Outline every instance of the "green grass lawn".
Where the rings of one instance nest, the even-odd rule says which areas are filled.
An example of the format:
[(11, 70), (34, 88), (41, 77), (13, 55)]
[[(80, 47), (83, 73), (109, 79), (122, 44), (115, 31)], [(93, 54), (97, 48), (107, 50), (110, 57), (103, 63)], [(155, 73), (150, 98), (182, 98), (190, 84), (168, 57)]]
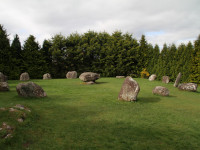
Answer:
[[(33, 98), (23, 98), (18, 96), (15, 87), (21, 81), (8, 81), (10, 88), (10, 92), (0, 92), (0, 107), (11, 107), (17, 104), (21, 104), (29, 107), (32, 111), (27, 117), (23, 123), (18, 123), (12, 120), (8, 112), (0, 111), (0, 125), (4, 122), (8, 122), (15, 126), (14, 137), (9, 139), (0, 139), (0, 150), (19, 150), (23, 149), (38, 150), (64, 150), (77, 149), (94, 150), (111, 149), (115, 150), (132, 149), (138, 150), (143, 149), (174, 149), (187, 150), (200, 149), (200, 87), (197, 92), (191, 92), (181, 91), (173, 87), (173, 83), (165, 84), (160, 81), (155, 81), (151, 82), (146, 79), (136, 79), (140, 86), (140, 91), (137, 102), (126, 102), (117, 100), (118, 94), (124, 79), (108, 78), (102, 78), (98, 80), (96, 85), (83, 85), (79, 79), (63, 79), (41, 80), (31, 80), (43, 88), (49, 97), (39, 99)], [(157, 85), (166, 86), (170, 91), (170, 97), (164, 97), (152, 94), (152, 90)]]

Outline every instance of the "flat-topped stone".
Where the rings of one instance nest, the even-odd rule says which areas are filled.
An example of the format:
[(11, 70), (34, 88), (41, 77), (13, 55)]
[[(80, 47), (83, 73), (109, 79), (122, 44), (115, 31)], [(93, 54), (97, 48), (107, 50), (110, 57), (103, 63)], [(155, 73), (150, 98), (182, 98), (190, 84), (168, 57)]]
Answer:
[(83, 73), (79, 76), (79, 79), (83, 81), (83, 82), (87, 82), (91, 81), (96, 82), (94, 81), (100, 78), (100, 75), (96, 73), (90, 72), (85, 72)]
[(178, 85), (178, 89), (188, 91), (196, 92), (197, 90), (198, 85), (194, 83), (185, 83)]

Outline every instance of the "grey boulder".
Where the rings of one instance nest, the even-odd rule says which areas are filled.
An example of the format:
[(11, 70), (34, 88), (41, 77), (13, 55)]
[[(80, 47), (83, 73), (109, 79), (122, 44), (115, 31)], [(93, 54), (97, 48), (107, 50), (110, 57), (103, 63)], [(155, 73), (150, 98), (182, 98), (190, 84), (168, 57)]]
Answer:
[(96, 73), (90, 72), (85, 72), (83, 73), (79, 76), (79, 79), (83, 81), (83, 82), (87, 82), (91, 81), (96, 82), (94, 81), (100, 78), (100, 75)]
[(0, 91), (9, 91), (9, 87), (7, 82), (0, 82)]
[(153, 74), (149, 77), (149, 81), (154, 81), (156, 78), (157, 77), (156, 74)]
[(128, 76), (128, 78), (127, 76), (123, 84), (119, 93), (118, 98), (120, 100), (131, 101), (135, 101), (137, 100), (137, 96), (140, 90), (140, 86), (139, 85), (132, 77)]
[(169, 96), (169, 90), (166, 88), (161, 86), (157, 86), (153, 89), (152, 93), (155, 94), (163, 96)]
[(25, 83), (21, 83), (17, 85), (16, 90), (19, 96), (26, 97), (35, 97), (39, 98), (41, 97), (45, 97), (47, 96), (44, 90), (38, 85), (32, 82), (29, 82)]
[(184, 84), (180, 84), (178, 87), (178, 89), (188, 91), (196, 92), (197, 90), (198, 85), (194, 83), (183, 83)]
[(76, 79), (77, 77), (77, 72), (75, 71), (70, 71), (66, 74), (66, 78), (71, 79)]
[(21, 81), (25, 81), (30, 80), (29, 74), (26, 72), (25, 72), (20, 75), (20, 79)]
[(43, 75), (43, 80), (51, 79), (51, 74), (47, 73)]
[(162, 78), (162, 82), (165, 83), (169, 83), (170, 79), (169, 76), (163, 76)]
[(0, 74), (0, 82), (6, 82), (7, 80), (7, 76), (5, 76), (1, 71)]

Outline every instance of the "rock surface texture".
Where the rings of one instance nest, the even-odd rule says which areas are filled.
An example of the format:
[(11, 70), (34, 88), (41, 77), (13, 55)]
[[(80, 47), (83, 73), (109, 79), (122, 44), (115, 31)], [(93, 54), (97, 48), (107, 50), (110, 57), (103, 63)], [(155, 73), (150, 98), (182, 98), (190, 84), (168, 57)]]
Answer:
[(70, 71), (66, 74), (66, 78), (71, 79), (76, 79), (77, 77), (77, 72), (75, 71)]
[(0, 82), (7, 82), (7, 76), (5, 76), (1, 71), (0, 73)]
[(179, 73), (175, 81), (174, 86), (174, 87), (178, 87), (178, 85), (180, 82), (182, 74), (180, 73)]
[(165, 83), (169, 83), (170, 79), (169, 76), (163, 76), (162, 78), (162, 82)]
[(16, 89), (19, 96), (26, 97), (35, 97), (39, 98), (41, 97), (45, 97), (47, 96), (44, 90), (38, 85), (32, 82), (29, 82), (25, 83), (21, 83), (17, 85)]
[(137, 96), (140, 90), (140, 86), (139, 85), (134, 79), (129, 76), (127, 77), (126, 78), (123, 84), (119, 93), (118, 98), (120, 100), (131, 101), (135, 101), (137, 100)]
[(26, 72), (24, 74), (23, 72), (20, 76), (20, 79), (21, 81), (25, 81), (30, 80), (29, 74)]
[(9, 91), (9, 87), (7, 82), (0, 82), (0, 91)]
[(149, 77), (149, 81), (154, 81), (156, 78), (157, 77), (156, 74), (153, 74)]
[(169, 90), (166, 88), (161, 86), (157, 86), (153, 89), (152, 93), (155, 94), (163, 96), (169, 96)]
[(83, 73), (79, 76), (79, 79), (83, 81), (84, 82), (90, 82), (91, 81), (96, 82), (94, 81), (100, 78), (100, 75), (96, 73), (90, 72), (85, 72)]
[(183, 83), (184, 84), (180, 84), (178, 87), (178, 89), (188, 91), (196, 92), (197, 90), (198, 85), (194, 83)]
[(43, 75), (43, 79), (46, 80), (47, 79), (51, 79), (51, 74), (47, 73)]

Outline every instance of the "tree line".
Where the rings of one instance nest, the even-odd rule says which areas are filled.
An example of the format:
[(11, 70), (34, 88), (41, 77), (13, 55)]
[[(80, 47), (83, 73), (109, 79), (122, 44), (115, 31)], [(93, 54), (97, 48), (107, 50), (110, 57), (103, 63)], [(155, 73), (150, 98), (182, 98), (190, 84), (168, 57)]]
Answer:
[(200, 83), (200, 34), (194, 43), (188, 42), (188, 44), (181, 44), (177, 46), (174, 44), (170, 45), (164, 44), (161, 51), (158, 45), (153, 46), (152, 44), (147, 42), (143, 34), (140, 40), (136, 40), (131, 34), (127, 33), (124, 34), (119, 31), (115, 31), (114, 33), (110, 34), (106, 32), (99, 32), (89, 31), (83, 34), (73, 33), (66, 37), (60, 34), (55, 35), (50, 39), (44, 40), (41, 47), (32, 34), (27, 39), (22, 46), (18, 35), (15, 35), (14, 40), (10, 43), (6, 29), (0, 24), (0, 71), (7, 75), (11, 79), (19, 79), (19, 75), (23, 72), (28, 72), (31, 78), (41, 78), (44, 73), (50, 73), (53, 78), (64, 78), (67, 72), (75, 70), (79, 74), (83, 72), (90, 71), (99, 73), (104, 77), (112, 77), (120, 75), (136, 77), (140, 77), (140, 73), (145, 70), (150, 74), (156, 74), (159, 81), (165, 74), (170, 77), (171, 81), (175, 80), (178, 73), (182, 72), (182, 82), (191, 82)]

